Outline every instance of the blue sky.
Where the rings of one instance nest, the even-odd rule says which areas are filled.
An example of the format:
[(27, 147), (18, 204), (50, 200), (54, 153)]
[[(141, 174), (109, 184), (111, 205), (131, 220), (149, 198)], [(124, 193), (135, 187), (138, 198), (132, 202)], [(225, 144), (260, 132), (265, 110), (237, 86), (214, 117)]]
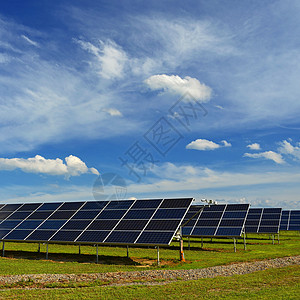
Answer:
[[(207, 198), (229, 203), (251, 203), (252, 207), (282, 207), (286, 209), (299, 209), (300, 182), (300, 123), (299, 119), (300, 107), (300, 5), (298, 1), (168, 1), (86, 1), (13, 0), (0, 2), (0, 189), (1, 202), (28, 202), (86, 200), (102, 198), (120, 191), (120, 181), (124, 197), (146, 198), (191, 196), (197, 199)], [(98, 185), (101, 179), (105, 186)]]

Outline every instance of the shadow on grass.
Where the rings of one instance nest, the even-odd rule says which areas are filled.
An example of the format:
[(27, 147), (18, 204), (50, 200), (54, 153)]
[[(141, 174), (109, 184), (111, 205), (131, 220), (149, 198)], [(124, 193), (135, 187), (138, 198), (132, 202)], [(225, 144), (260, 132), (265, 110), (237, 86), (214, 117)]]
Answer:
[[(63, 253), (54, 253), (48, 252), (48, 260), (62, 263), (67, 262), (90, 263), (96, 263), (96, 255), (88, 254)], [(46, 252), (19, 251), (13, 250), (8, 250), (4, 252), (6, 258), (18, 259), (37, 260), (46, 260)], [(135, 265), (137, 266), (141, 264), (127, 257), (114, 256), (102, 255), (98, 255), (98, 264), (115, 265)]]

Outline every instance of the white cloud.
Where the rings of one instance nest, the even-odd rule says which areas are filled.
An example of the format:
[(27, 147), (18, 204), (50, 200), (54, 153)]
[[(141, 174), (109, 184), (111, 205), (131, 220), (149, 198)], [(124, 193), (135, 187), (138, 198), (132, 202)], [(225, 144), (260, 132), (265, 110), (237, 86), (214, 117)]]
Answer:
[(248, 148), (252, 150), (260, 150), (261, 149), (260, 144), (256, 143), (251, 144), (247, 145)]
[(36, 42), (32, 40), (26, 36), (25, 35), (21, 35), (22, 38), (30, 44), (36, 47), (39, 47), (39, 44)]
[(231, 144), (224, 140), (221, 141), (222, 144), (218, 144), (212, 141), (211, 141), (204, 139), (198, 139), (194, 141), (193, 141), (186, 146), (186, 149), (192, 149), (205, 151), (206, 150), (213, 150), (217, 149), (221, 147), (231, 147)]
[(124, 74), (123, 75), (125, 65), (128, 60), (126, 53), (113, 41), (109, 40), (105, 43), (99, 39), (99, 46), (95, 46), (94, 44), (80, 40), (75, 40), (82, 48), (82, 49), (86, 50), (91, 53), (96, 57), (96, 61), (100, 65), (97, 65), (98, 71), (101, 76), (107, 79), (121, 78)]
[(300, 160), (300, 147), (299, 143), (298, 146), (294, 146), (289, 142), (287, 140), (283, 140), (285, 141), (280, 142), (280, 147), (278, 149), (279, 152), (283, 154), (289, 155), (298, 160)]
[(266, 152), (256, 153), (246, 153), (245, 152), (244, 157), (257, 158), (263, 158), (274, 161), (275, 162), (278, 164), (282, 164), (285, 163), (284, 158), (283, 160), (282, 155), (273, 151), (264, 151)]
[(99, 172), (94, 168), (88, 168), (84, 162), (77, 157), (72, 155), (65, 158), (65, 163), (60, 158), (52, 159), (46, 159), (39, 155), (37, 155), (34, 157), (26, 159), (20, 158), (0, 158), (0, 171), (12, 171), (16, 169), (19, 169), (27, 173), (35, 173), (53, 175), (63, 175), (67, 177), (74, 176), (78, 176), (82, 174), (91, 173), (99, 176)]
[(300, 179), (300, 173), (297, 171), (293, 172), (289, 171), (285, 172), (263, 171), (251, 172), (243, 171), (239, 172), (229, 171), (216, 171), (209, 168), (201, 167), (197, 167), (190, 165), (178, 165), (168, 162), (154, 167), (152, 171), (156, 176), (156, 178), (149, 178), (147, 183), (128, 185), (128, 193), (152, 193), (157, 192), (159, 193), (171, 191), (176, 194), (180, 191), (192, 191), (193, 195), (204, 189), (211, 189), (217, 194), (216, 188), (223, 188), (243, 186), (261, 185), (266, 184), (291, 183), (298, 183)]
[(188, 76), (182, 78), (177, 75), (167, 75), (163, 74), (161, 75), (154, 75), (150, 77), (144, 81), (149, 88), (153, 90), (162, 90), (174, 94), (183, 95), (188, 92), (191, 95), (198, 100), (201, 100), (202, 102), (206, 102), (210, 100), (212, 91), (211, 88), (199, 82), (196, 78), (192, 78)]
[(114, 108), (103, 108), (102, 111), (106, 112), (111, 116), (122, 116), (122, 113), (118, 110)]

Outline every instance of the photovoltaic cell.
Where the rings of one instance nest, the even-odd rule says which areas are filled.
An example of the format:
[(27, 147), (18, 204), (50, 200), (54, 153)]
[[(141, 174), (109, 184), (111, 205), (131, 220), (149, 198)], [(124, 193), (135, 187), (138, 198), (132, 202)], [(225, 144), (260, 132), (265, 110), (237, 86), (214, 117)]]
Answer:
[(43, 203), (45, 204), (41, 204), (43, 205), (36, 210), (39, 211), (44, 211), (42, 210), (49, 211), (53, 211), (57, 209), (61, 204), (62, 206), (62, 203)]

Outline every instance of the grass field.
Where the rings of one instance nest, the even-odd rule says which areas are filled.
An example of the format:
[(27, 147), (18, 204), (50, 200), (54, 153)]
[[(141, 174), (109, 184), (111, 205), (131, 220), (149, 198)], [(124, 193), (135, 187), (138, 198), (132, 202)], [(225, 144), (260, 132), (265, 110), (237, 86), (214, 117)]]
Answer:
[[(247, 241), (247, 251), (243, 249), (242, 239), (237, 245), (238, 252), (234, 253), (232, 240), (204, 239), (203, 250), (199, 239), (192, 239), (190, 243), (190, 250), (187, 249), (188, 242), (185, 240), (185, 256), (187, 263), (179, 262), (179, 254), (178, 243), (174, 242), (169, 248), (160, 248), (161, 267), (156, 266), (156, 248), (129, 248), (129, 258), (126, 257), (126, 247), (99, 247), (99, 264), (95, 264), (96, 255), (96, 248), (91, 246), (81, 246), (81, 255), (78, 254), (78, 246), (49, 244), (49, 260), (45, 260), (46, 245), (41, 246), (42, 253), (37, 253), (38, 244), (22, 243), (5, 243), (5, 257), (0, 259), (0, 275), (46, 273), (50, 274), (65, 273), (97, 273), (119, 271), (132, 271), (148, 269), (188, 269), (203, 268), (212, 266), (229, 264), (234, 262), (251, 261), (280, 257), (300, 255), (300, 232), (282, 232), (280, 238), (280, 244), (273, 245), (268, 235), (251, 235)], [(48, 289), (27, 290), (19, 289), (0, 289), (0, 299), (25, 299), (46, 297), (50, 299), (168, 299), (180, 298), (185, 299), (199, 298), (204, 299), (234, 298), (273, 299), (299, 299), (300, 290), (299, 285), (300, 266), (293, 266), (280, 269), (276, 269), (258, 272), (252, 274), (193, 281), (179, 281), (165, 285), (147, 286), (136, 285), (119, 287), (105, 286), (101, 283), (96, 282), (88, 285), (77, 284), (64, 286), (54, 285)]]

